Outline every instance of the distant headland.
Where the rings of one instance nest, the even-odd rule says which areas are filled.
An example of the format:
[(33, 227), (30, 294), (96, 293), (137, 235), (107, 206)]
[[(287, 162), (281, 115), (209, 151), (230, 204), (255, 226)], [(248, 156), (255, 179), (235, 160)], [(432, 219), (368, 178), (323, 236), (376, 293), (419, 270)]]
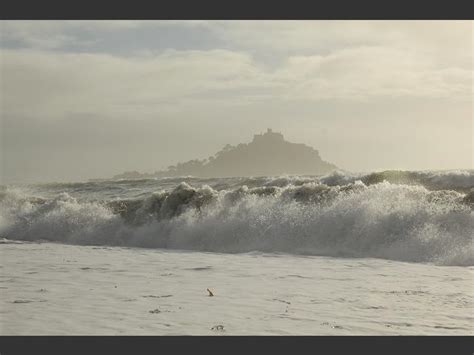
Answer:
[(338, 169), (335, 165), (322, 160), (317, 150), (304, 144), (291, 143), (285, 140), (282, 134), (268, 129), (266, 133), (254, 135), (253, 140), (247, 144), (242, 143), (235, 146), (227, 145), (213, 156), (202, 160), (193, 160), (175, 165), (169, 166), (167, 170), (159, 171), (152, 173), (140, 173), (136, 171), (125, 172), (112, 178), (116, 179), (132, 179), (181, 176), (214, 177), (261, 176), (270, 176), (286, 174), (291, 175), (316, 175), (325, 174)]

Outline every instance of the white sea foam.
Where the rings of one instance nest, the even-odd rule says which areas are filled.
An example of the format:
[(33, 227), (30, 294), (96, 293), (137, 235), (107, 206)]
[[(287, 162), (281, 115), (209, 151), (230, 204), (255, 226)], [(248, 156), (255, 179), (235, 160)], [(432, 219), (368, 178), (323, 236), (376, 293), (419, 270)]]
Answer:
[[(180, 249), (235, 253), (239, 252), (260, 251), (333, 256), (372, 257), (414, 262), (429, 262), (445, 265), (474, 265), (473, 233), (474, 229), (474, 213), (465, 193), (449, 190), (431, 191), (420, 185), (393, 184), (388, 181), (363, 184), (364, 177), (339, 173), (319, 179), (304, 177), (287, 177), (215, 180), (209, 181), (221, 189), (208, 186), (193, 187), (187, 183), (183, 183), (139, 198), (90, 200), (73, 196), (75, 192), (57, 194), (52, 198), (36, 199), (19, 188), (6, 188), (0, 199), (0, 237), (16, 240), (45, 240), (77, 244), (114, 245)], [(436, 183), (450, 181), (468, 187), (473, 173), (428, 175)]]
[[(0, 243), (2, 268), (0, 283), (1, 335), (298, 335), (472, 335), (474, 295), (472, 284), (474, 269), (470, 267), (447, 267), (369, 258), (355, 259), (252, 252), (236, 254), (192, 252), (158, 249), (83, 246), (54, 243), (9, 243)], [(211, 289), (215, 297), (209, 297), (206, 288)]]

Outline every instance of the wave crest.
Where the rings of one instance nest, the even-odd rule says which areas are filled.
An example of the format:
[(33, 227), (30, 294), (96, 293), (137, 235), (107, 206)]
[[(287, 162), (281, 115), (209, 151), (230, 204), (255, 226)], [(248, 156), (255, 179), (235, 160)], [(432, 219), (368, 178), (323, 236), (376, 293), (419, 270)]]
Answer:
[(470, 195), (448, 190), (430, 191), (423, 187), (384, 182), (368, 184), (359, 179), (346, 184), (330, 186), (330, 177), (326, 177), (327, 184), (309, 180), (287, 184), (280, 182), (272, 185), (270, 180), (253, 187), (244, 185), (229, 189), (216, 190), (209, 186), (194, 187), (184, 182), (172, 189), (155, 192), (144, 198), (106, 201), (81, 201), (64, 193), (52, 199), (33, 198), (16, 189), (6, 189), (0, 196), (0, 236), (15, 240), (46, 240), (80, 244), (98, 244), (183, 249), (220, 252), (241, 252), (260, 251), (332, 256), (373, 257), (414, 262), (429, 262), (445, 265), (474, 265), (473, 243), (474, 217)]

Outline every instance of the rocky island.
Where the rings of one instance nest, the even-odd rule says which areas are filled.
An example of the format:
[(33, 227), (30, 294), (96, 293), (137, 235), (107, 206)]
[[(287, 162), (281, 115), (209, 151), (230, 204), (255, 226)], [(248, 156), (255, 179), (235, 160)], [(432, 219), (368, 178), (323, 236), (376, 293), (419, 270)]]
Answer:
[(267, 176), (287, 174), (292, 175), (318, 175), (325, 174), (338, 169), (335, 165), (322, 160), (317, 150), (304, 144), (292, 143), (285, 140), (282, 134), (268, 129), (266, 133), (254, 135), (253, 140), (247, 144), (242, 143), (235, 146), (227, 145), (213, 156), (203, 160), (193, 160), (168, 167), (167, 170), (150, 173), (140, 173), (136, 171), (127, 172), (112, 177), (116, 179), (135, 179), (157, 177), (185, 176), (190, 175), (200, 177), (225, 177), (248, 176)]

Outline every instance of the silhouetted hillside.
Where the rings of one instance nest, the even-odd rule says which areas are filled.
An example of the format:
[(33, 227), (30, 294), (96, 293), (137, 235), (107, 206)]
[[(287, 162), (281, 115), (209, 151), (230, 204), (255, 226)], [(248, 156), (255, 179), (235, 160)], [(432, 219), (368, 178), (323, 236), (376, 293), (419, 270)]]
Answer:
[(203, 160), (193, 160), (170, 167), (165, 171), (148, 174), (141, 174), (135, 171), (116, 175), (115, 179), (130, 179), (167, 176), (183, 176), (190, 175), (202, 177), (260, 176), (266, 176), (286, 174), (311, 175), (325, 174), (337, 169), (335, 165), (322, 160), (318, 151), (311, 147), (303, 144), (292, 143), (285, 140), (282, 134), (268, 129), (266, 133), (254, 135), (252, 142), (235, 146), (227, 145), (213, 156)]

